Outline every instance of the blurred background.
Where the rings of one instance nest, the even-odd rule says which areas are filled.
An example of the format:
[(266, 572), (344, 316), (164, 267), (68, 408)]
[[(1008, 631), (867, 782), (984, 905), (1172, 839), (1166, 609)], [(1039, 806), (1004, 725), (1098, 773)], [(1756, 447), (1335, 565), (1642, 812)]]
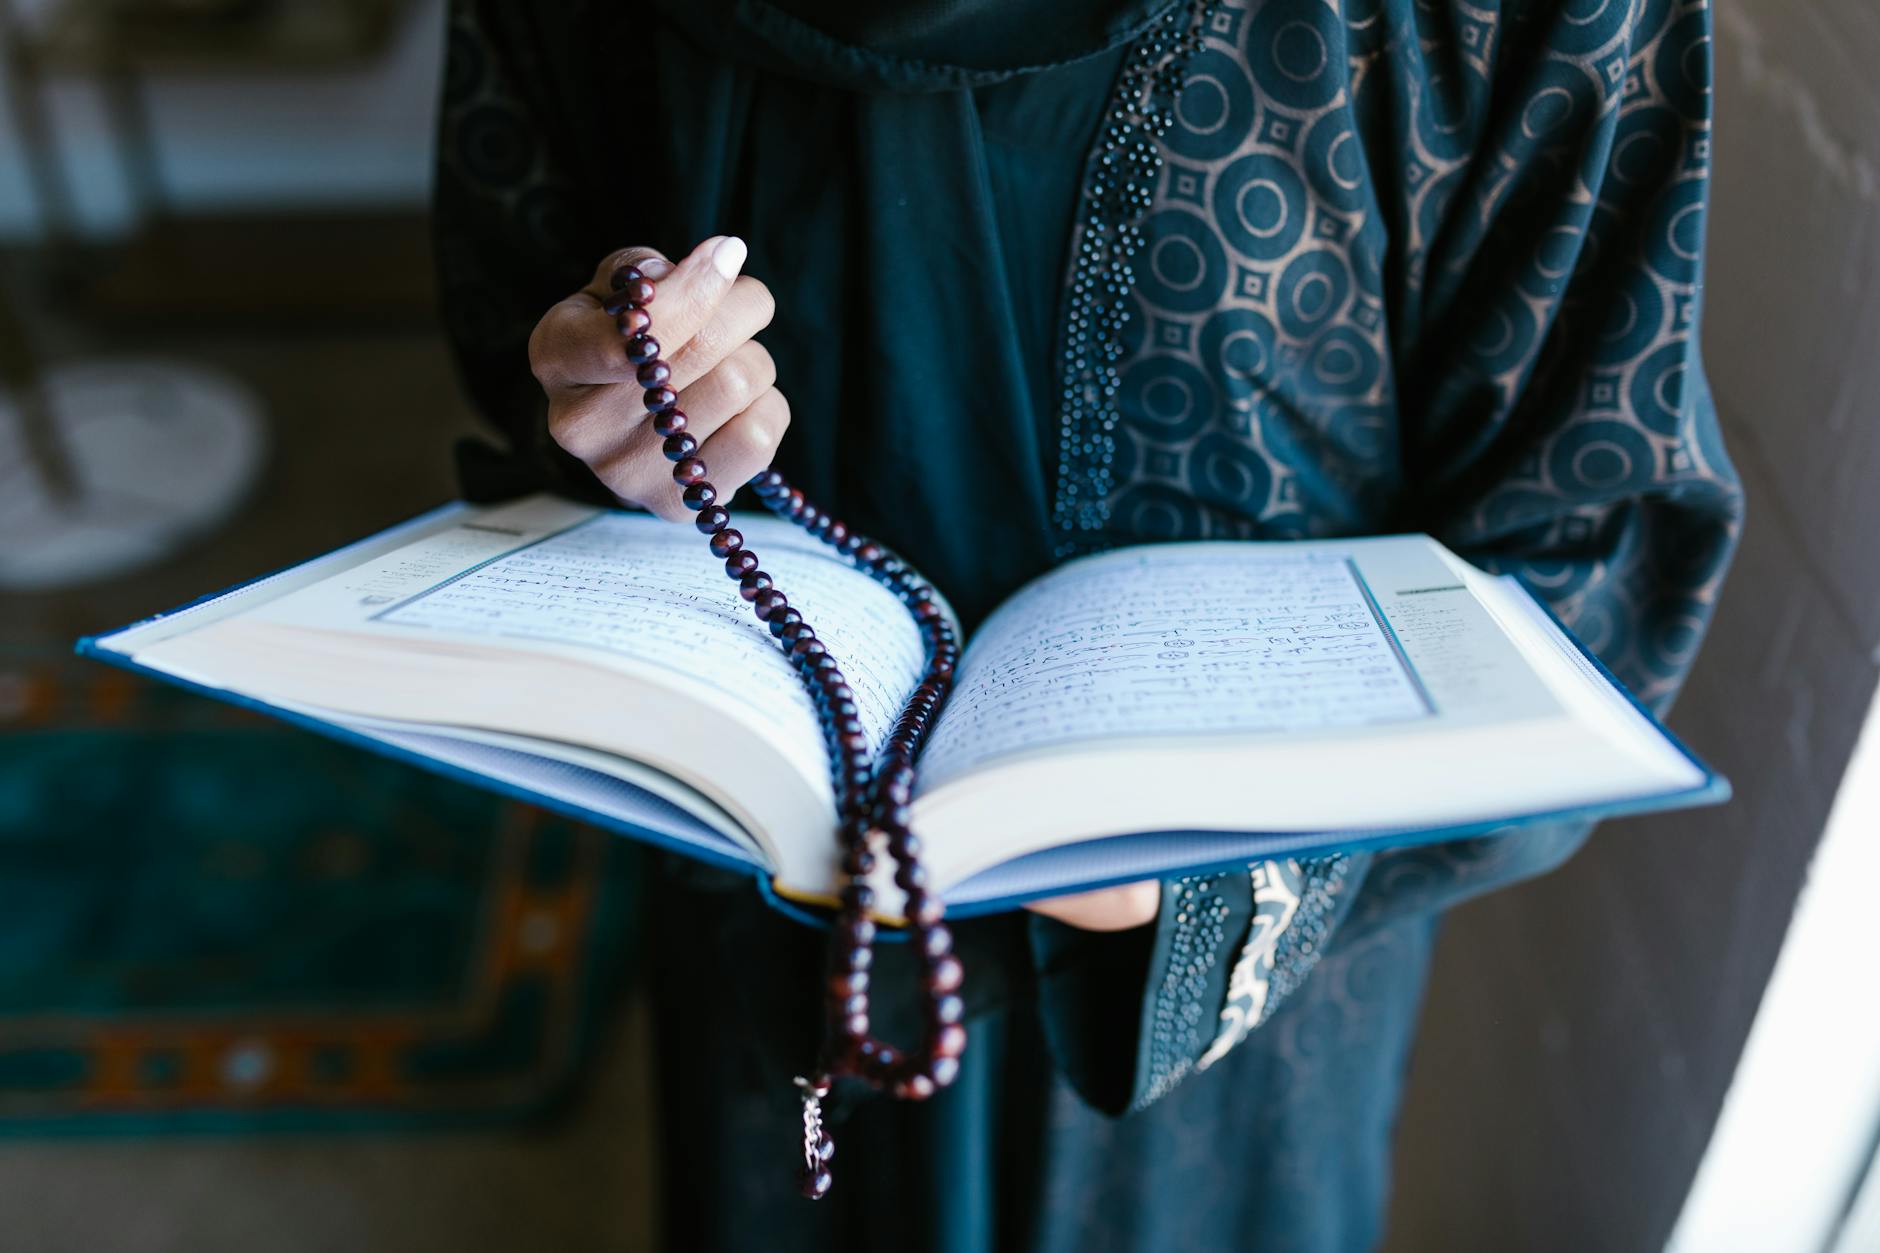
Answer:
[[(0, 1153), (0, 1247), (10, 1251), (635, 1249), (648, 1246), (650, 1077), (631, 977), (632, 874), (616, 845), (567, 823), (68, 656), (72, 640), (336, 546), (451, 497), (449, 443), (472, 426), (435, 323), (424, 215), (444, 24), (441, 0), (0, 0)], [(1717, 0), (1715, 171), (1704, 345), (1752, 520), (1712, 635), (1672, 725), (1738, 785), (1730, 807), (1610, 823), (1559, 873), (1457, 910), (1446, 926), (1399, 1135), (1390, 1250), (1880, 1250), (1880, 1030), (1869, 897), (1880, 876), (1880, 422), (1880, 14), (1868, 0)]]

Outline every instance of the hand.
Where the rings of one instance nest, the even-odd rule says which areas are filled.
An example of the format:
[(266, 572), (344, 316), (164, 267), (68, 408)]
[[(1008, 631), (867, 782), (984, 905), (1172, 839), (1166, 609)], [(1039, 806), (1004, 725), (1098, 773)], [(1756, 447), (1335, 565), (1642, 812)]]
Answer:
[(789, 404), (775, 387), (776, 367), (768, 351), (752, 339), (773, 318), (774, 300), (762, 282), (739, 275), (747, 250), (737, 237), (717, 236), (704, 241), (675, 266), (651, 248), (625, 248), (602, 259), (589, 285), (552, 307), (535, 327), (529, 342), (530, 367), (548, 396), (548, 430), (560, 446), (584, 462), (619, 499), (674, 521), (690, 519), (642, 400), (643, 392), (614, 319), (601, 308), (615, 268), (634, 263), (657, 287), (651, 331), (672, 371), (671, 382), (711, 477), (725, 497), (769, 463), (790, 422)]
[(1153, 880), (1031, 902), (1026, 908), (1081, 929), (1097, 931), (1119, 931), (1146, 925), (1155, 919), (1160, 909), (1160, 882)]

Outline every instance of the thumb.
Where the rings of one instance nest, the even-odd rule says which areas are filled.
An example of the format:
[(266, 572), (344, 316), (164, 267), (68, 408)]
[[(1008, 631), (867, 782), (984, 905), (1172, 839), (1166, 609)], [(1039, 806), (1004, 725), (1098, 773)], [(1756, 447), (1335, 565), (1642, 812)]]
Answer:
[(639, 268), (644, 276), (657, 282), (671, 273), (673, 266), (666, 256), (654, 248), (637, 246), (619, 249), (603, 258), (583, 290), (597, 299), (604, 299), (612, 290), (612, 275), (621, 268), (630, 265)]
[[(735, 236), (714, 236), (700, 243), (666, 273), (648, 272), (642, 264), (642, 273), (656, 284), (656, 302), (651, 311), (655, 335), (670, 353), (692, 340), (711, 320), (741, 270), (748, 252), (744, 241)], [(659, 271), (658, 259), (648, 261)]]
[(609, 257), (597, 271), (589, 293), (604, 304), (612, 293), (614, 273), (622, 266), (633, 265), (657, 285), (657, 306), (652, 310), (657, 338), (669, 352), (690, 341), (710, 319), (741, 270), (748, 252), (741, 238), (721, 235), (705, 239), (675, 265), (651, 248), (627, 248)]

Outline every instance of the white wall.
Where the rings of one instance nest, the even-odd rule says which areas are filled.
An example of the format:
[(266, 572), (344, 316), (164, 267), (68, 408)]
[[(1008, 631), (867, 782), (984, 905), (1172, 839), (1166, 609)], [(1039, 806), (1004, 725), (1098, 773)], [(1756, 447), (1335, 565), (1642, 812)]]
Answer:
[[(349, 72), (268, 75), (162, 76), (148, 80), (149, 115), (172, 203), (184, 211), (210, 212), (273, 207), (418, 207), (427, 197), (432, 130), (444, 24), (442, 0), (418, 0), (378, 64)], [(95, 83), (62, 75), (48, 81), (44, 94), (82, 230), (97, 237), (118, 236), (133, 226), (132, 208), (107, 115)], [(31, 240), (39, 225), (22, 163), (16, 119), (0, 108), (0, 241)], [(45, 5), (21, 4), (29, 13)]]

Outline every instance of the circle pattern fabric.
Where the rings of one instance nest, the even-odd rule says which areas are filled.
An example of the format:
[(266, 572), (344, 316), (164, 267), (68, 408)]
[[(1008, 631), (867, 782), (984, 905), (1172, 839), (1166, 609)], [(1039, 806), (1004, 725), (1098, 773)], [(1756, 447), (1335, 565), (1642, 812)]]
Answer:
[[(1269, 0), (1218, 6), (1159, 149), (1165, 165), (1146, 221), (1120, 375), (1110, 540), (1275, 538), (1426, 529), (1486, 565), (1525, 576), (1648, 699), (1673, 687), (1701, 631), (1732, 545), (1739, 498), (1702, 379), (1695, 334), (1709, 145), (1709, 22), (1702, 5), (1591, 0), (1514, 6), (1520, 13), (1394, 3)], [(1665, 566), (1681, 571), (1664, 594)]]

